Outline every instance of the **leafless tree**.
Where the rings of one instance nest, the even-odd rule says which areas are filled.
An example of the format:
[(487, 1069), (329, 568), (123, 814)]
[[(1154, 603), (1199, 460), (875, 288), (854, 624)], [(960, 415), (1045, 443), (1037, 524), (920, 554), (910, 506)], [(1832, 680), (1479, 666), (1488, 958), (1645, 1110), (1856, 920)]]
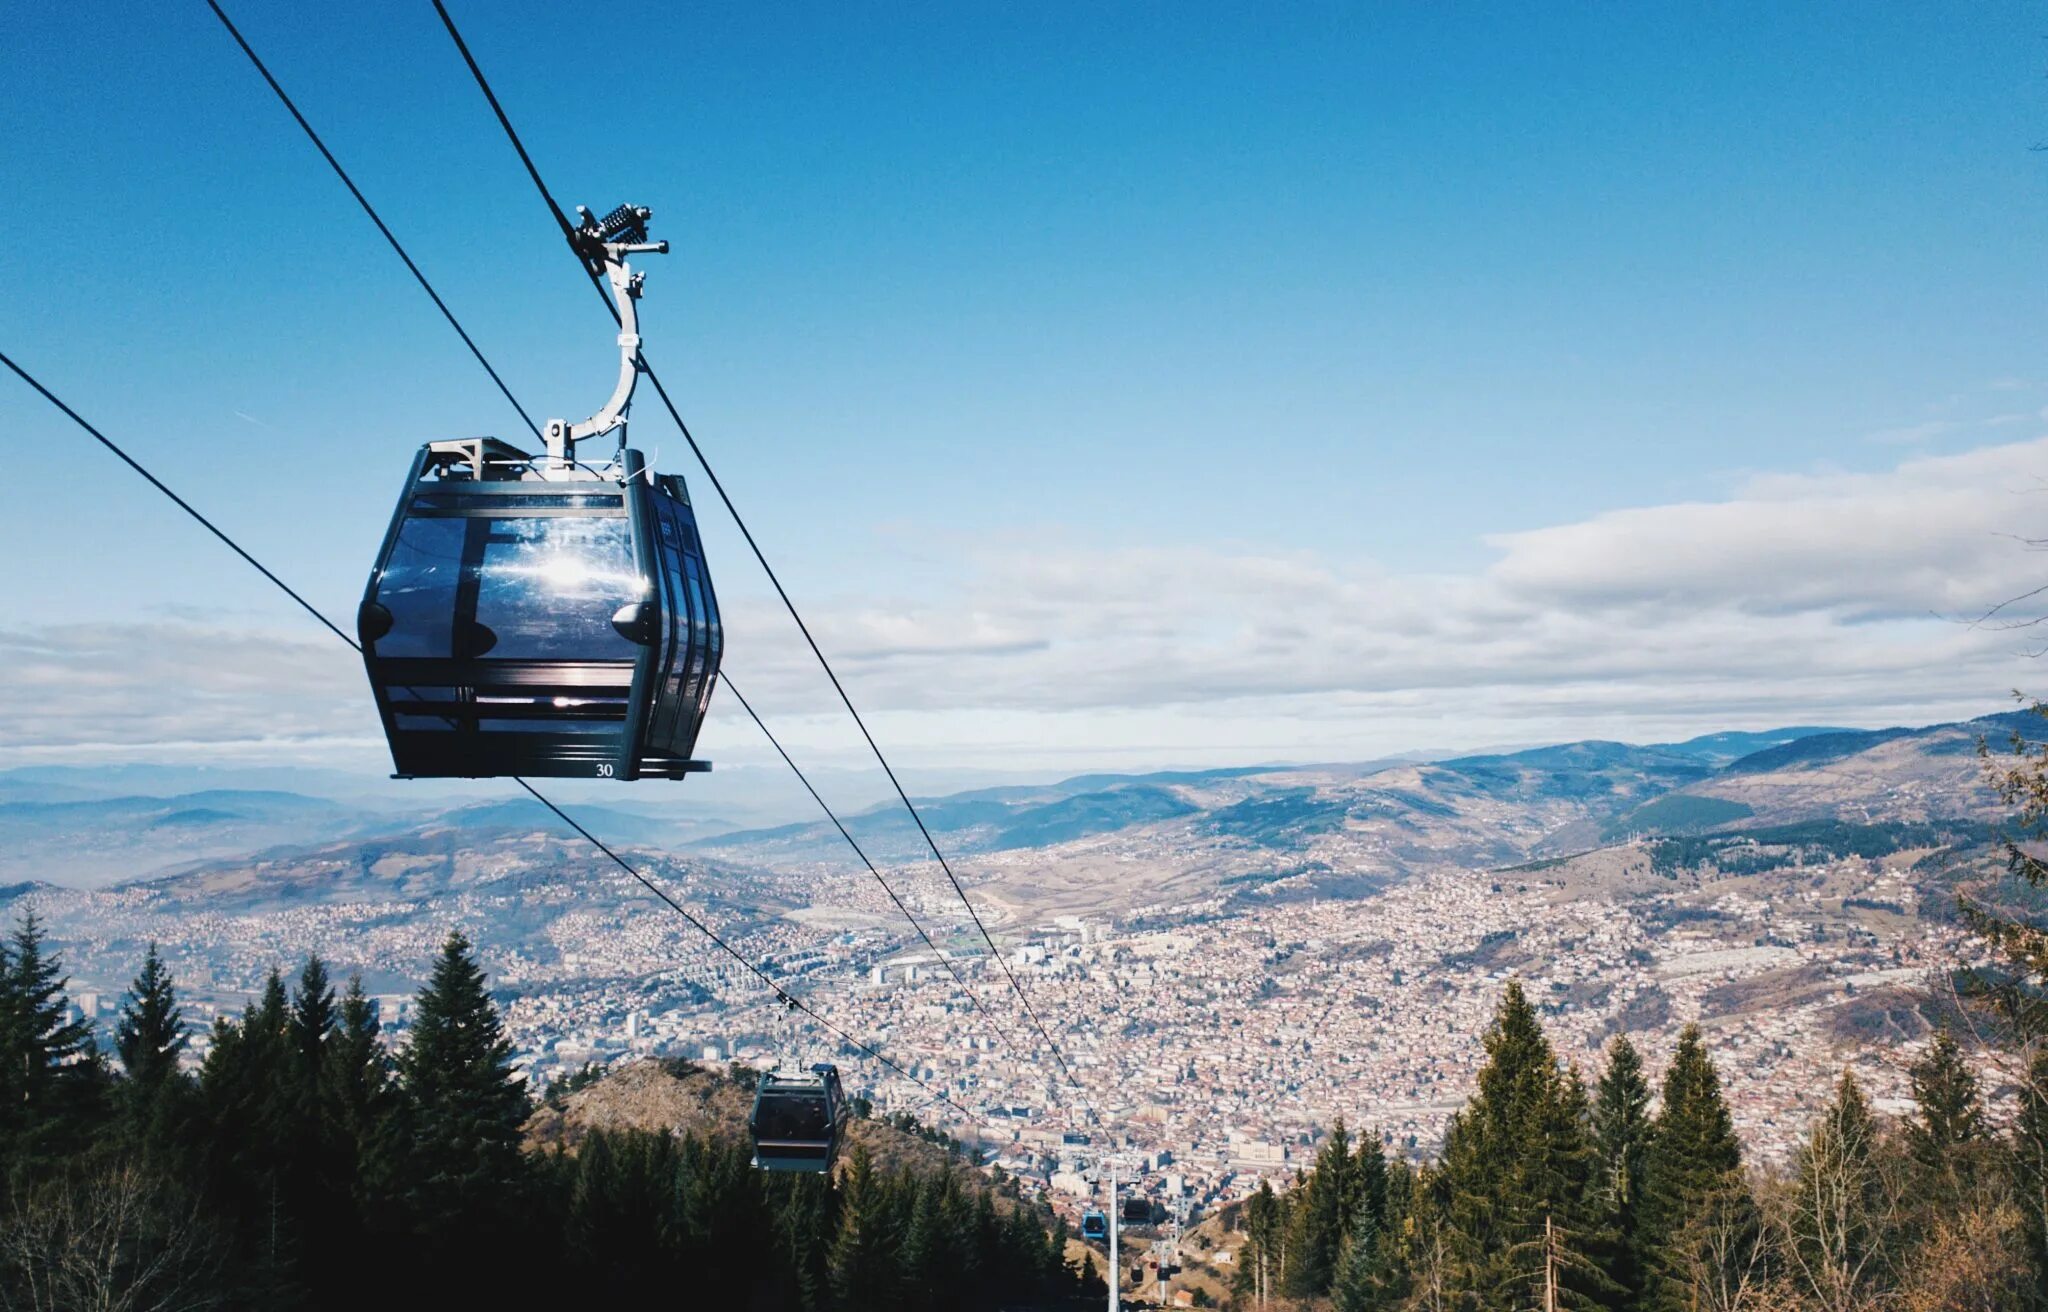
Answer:
[(9, 1312), (197, 1312), (218, 1306), (222, 1258), (217, 1236), (192, 1203), (159, 1180), (133, 1167), (116, 1167), (79, 1180), (61, 1179), (29, 1194), (0, 1224), (0, 1307)]
[(1900, 1156), (1881, 1143), (1874, 1121), (1824, 1115), (1816, 1121), (1794, 1177), (1777, 1194), (1771, 1213), (1786, 1270), (1811, 1306), (1822, 1312), (1863, 1312), (1876, 1306), (1896, 1274), (1892, 1267), (1898, 1228), (1904, 1212), (1907, 1181)]
[(1754, 1312), (1765, 1306), (1767, 1237), (1758, 1221), (1756, 1207), (1747, 1188), (1736, 1182), (1708, 1197), (1673, 1237), (1681, 1275), (1689, 1290), (1688, 1305), (1698, 1312)]

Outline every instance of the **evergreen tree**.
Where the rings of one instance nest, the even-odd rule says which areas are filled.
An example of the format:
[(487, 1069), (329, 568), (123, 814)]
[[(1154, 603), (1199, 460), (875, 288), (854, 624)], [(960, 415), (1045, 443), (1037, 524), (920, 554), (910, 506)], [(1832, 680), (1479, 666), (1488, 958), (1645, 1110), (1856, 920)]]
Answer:
[(1306, 1299), (1328, 1294), (1339, 1267), (1352, 1198), (1350, 1138), (1340, 1119), (1317, 1158), (1311, 1174), (1291, 1198), (1287, 1272), (1284, 1287), (1289, 1296)]
[(1915, 1175), (1924, 1204), (1944, 1214), (1957, 1206), (1977, 1178), (1981, 1153), (1987, 1134), (1976, 1081), (1950, 1031), (1938, 1029), (1927, 1052), (1908, 1069), (1917, 1113), (1905, 1122), (1904, 1137), (1916, 1168)]
[(184, 1018), (177, 1003), (173, 981), (152, 941), (116, 1022), (116, 1049), (127, 1076), (118, 1089), (123, 1128), (129, 1146), (148, 1159), (185, 1151), (184, 1119), (188, 1109), (190, 1082), (180, 1069), (180, 1058), (190, 1041)]
[(360, 974), (353, 975), (339, 1009), (339, 1022), (325, 1050), (327, 1103), (354, 1166), (354, 1175), (361, 1178), (381, 1127), (390, 1110), (392, 1066), (382, 1041), (376, 1006), (363, 992)]
[(1601, 1222), (1614, 1239), (1609, 1271), (1620, 1292), (1618, 1301), (1624, 1306), (1634, 1306), (1643, 1296), (1644, 1262), (1639, 1233), (1644, 1200), (1645, 1168), (1651, 1129), (1649, 1113), (1650, 1091), (1638, 1051), (1625, 1035), (1617, 1035), (1609, 1045), (1607, 1066), (1599, 1082), (1592, 1115), (1598, 1163), (1597, 1192)]
[(791, 1180), (775, 1223), (781, 1243), (783, 1260), (779, 1272), (787, 1292), (782, 1302), (806, 1312), (822, 1312), (830, 1305), (831, 1291), (827, 1263), (834, 1199), (823, 1178), (804, 1175)]
[[(913, 1312), (930, 1312), (940, 1306), (941, 1295), (947, 1283), (944, 1269), (945, 1251), (944, 1221), (939, 1198), (942, 1174), (911, 1184), (912, 1199), (903, 1233), (902, 1258), (903, 1306)], [(1064, 1223), (1058, 1234), (1063, 1249)]]
[(282, 1302), (289, 1296), (291, 1267), (297, 1259), (297, 1232), (284, 1190), (297, 1121), (297, 1105), (288, 1038), (288, 1007), (282, 979), (273, 968), (258, 999), (249, 1004), (240, 1020), (218, 1019), (199, 1081), (205, 1127), (208, 1184), (217, 1209), (239, 1225), (247, 1256), (246, 1281), (252, 1301)]
[(522, 1127), (528, 1108), (526, 1094), (510, 1070), (511, 1047), (466, 938), (451, 932), (416, 1004), (411, 1043), (398, 1065), (406, 1118), (401, 1195), (414, 1232), (430, 1240), (444, 1236), (467, 1236), (503, 1242), (516, 1227), (525, 1175), (520, 1146)]
[[(1649, 1259), (1645, 1306), (1671, 1312), (1686, 1312), (1710, 1302), (1710, 1296), (1749, 1276), (1761, 1238), (1755, 1207), (1741, 1176), (1740, 1150), (1715, 1069), (1696, 1024), (1686, 1026), (1663, 1083), (1662, 1106), (1655, 1121), (1646, 1160), (1640, 1249)], [(1722, 1297), (1717, 1306), (1731, 1305)]]
[(1544, 1140), (1546, 1180), (1540, 1253), (1545, 1281), (1554, 1284), (1566, 1305), (1577, 1307), (1625, 1307), (1630, 1301), (1627, 1291), (1614, 1274), (1618, 1262), (1619, 1240), (1608, 1220), (1602, 1191), (1602, 1160), (1594, 1135), (1592, 1110), (1582, 1076), (1574, 1064), (1559, 1077), (1546, 1115)]
[(1362, 1195), (1351, 1222), (1333, 1291), (1338, 1312), (1370, 1312), (1378, 1306), (1381, 1273), (1380, 1240), (1381, 1208), (1369, 1197)]
[[(831, 1289), (844, 1312), (883, 1312), (895, 1304), (897, 1275), (895, 1237), (889, 1230), (886, 1206), (866, 1147), (857, 1147), (840, 1183), (840, 1203), (837, 1233), (831, 1246), (828, 1262)], [(996, 1237), (992, 1231), (985, 1234), (982, 1242), (992, 1245)]]
[(31, 910), (23, 913), (10, 942), (0, 953), (0, 1165), (32, 1170), (66, 1157), (84, 1144), (102, 1092), (102, 1073), (87, 1021), (70, 1019), (60, 962), (45, 952), (42, 926)]
[(1606, 1283), (1582, 1250), (1594, 1246), (1598, 1222), (1594, 1213), (1595, 1154), (1584, 1087), (1575, 1072), (1561, 1072), (1535, 1012), (1518, 983), (1510, 982), (1484, 1040), (1487, 1054), (1472, 1100), (1448, 1125), (1439, 1180), (1443, 1198), (1451, 1277), (1458, 1288), (1488, 1308), (1521, 1307), (1540, 1299), (1543, 1271), (1539, 1249), (1561, 1227), (1573, 1247), (1572, 1265), (1585, 1285), (1604, 1290)]
[(183, 1015), (177, 1003), (172, 978), (162, 962), (156, 943), (152, 940), (116, 1023), (116, 1046), (131, 1088), (144, 1096), (152, 1095), (176, 1074), (179, 1058), (189, 1042)]
[(336, 1028), (335, 996), (324, 962), (316, 955), (310, 955), (302, 969), (292, 1001), (290, 1024), (290, 1040), (306, 1098), (317, 1101), (326, 1067), (328, 1044)]
[(1261, 1305), (1279, 1291), (1284, 1274), (1283, 1247), (1286, 1222), (1281, 1203), (1268, 1181), (1262, 1180), (1259, 1188), (1244, 1204), (1242, 1225), (1247, 1238), (1240, 1255), (1232, 1292), (1251, 1298)]

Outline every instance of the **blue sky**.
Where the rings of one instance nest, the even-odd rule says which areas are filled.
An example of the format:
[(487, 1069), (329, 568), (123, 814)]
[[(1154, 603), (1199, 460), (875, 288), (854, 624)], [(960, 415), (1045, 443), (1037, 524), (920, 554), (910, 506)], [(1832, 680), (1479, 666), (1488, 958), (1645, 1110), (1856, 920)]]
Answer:
[[(455, 13), (563, 203), (648, 203), (676, 253), (648, 261), (647, 347), (764, 542), (906, 757), (996, 770), (1320, 758), (1593, 734), (1636, 738), (1812, 719), (1866, 723), (1982, 710), (2033, 675), (2021, 639), (1943, 622), (2016, 592), (2036, 565), (1996, 533), (2029, 531), (2043, 458), (2048, 222), (2048, 51), (2037, 6), (1926, 4), (1839, 11), (1788, 6), (759, 5), (662, 9), (600, 23), (570, 5), (456, 4)], [(0, 175), (22, 236), (0, 248), (0, 343), (338, 615), (350, 611), (412, 447), (433, 437), (517, 430), (511, 413), (205, 10), (133, 5), (114, 23), (28, 5), (0, 17)], [(160, 753), (375, 757), (357, 677), (267, 592), (23, 388), (0, 379), (0, 416), (18, 495), (0, 537), (18, 562), (4, 635), (31, 668), (5, 749), (35, 760)], [(532, 410), (578, 418), (603, 399), (613, 349), (602, 317), (425, 1), (334, 9), (242, 3), (230, 10)], [(853, 758), (735, 536), (711, 516), (712, 561), (734, 623), (729, 667), (823, 760)], [(694, 476), (680, 441), (651, 404), (639, 408), (635, 443)], [(757, 746), (721, 724), (709, 743), (746, 762)]]

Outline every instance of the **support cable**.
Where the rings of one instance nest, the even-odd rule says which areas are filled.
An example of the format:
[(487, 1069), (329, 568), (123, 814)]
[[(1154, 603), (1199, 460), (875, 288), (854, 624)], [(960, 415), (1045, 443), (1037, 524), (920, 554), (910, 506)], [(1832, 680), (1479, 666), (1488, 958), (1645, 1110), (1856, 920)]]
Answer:
[(955, 982), (1014, 1055), (1015, 1045), (966, 982), (949, 953), (940, 948), (885, 878), (845, 825), (823, 798), (728, 676), (721, 673), (721, 683), (739, 703), (819, 806), (905, 918), (918, 933), (923, 942), (944, 963)]
[(444, 302), (371, 204), (353, 181), (216, 0), (206, 0), (213, 12), (284, 106), (457, 334), (527, 426), (538, 436), (541, 431)]
[[(814, 655), (923, 838), (1033, 1024), (1071, 1084), (1080, 1085), (1058, 1044), (1054, 1041), (953, 870), (782, 583), (643, 351), (642, 368)], [(557, 225), (573, 240), (574, 231), (549, 189), (442, 0), (431, 1)], [(607, 309), (617, 320), (617, 311), (605, 297)]]
[[(331, 168), (402, 261), (442, 315), (468, 348), (524, 422), (539, 437), (540, 431), (516, 397), (402, 245), (293, 101), (234, 24), (217, 0), (207, 0), (210, 8)], [(739, 699), (754, 722), (841, 834), (922, 940), (946, 965), (953, 978), (1005, 1045), (1015, 1052), (1015, 1045), (962, 977), (957, 966), (948, 955), (938, 948), (925, 928), (897, 894), (830, 807), (768, 729), (764, 721), (744, 699)], [(620, 318), (617, 307), (601, 285), (594, 281), (593, 285), (615, 322)], [(550, 198), (550, 207), (560, 222), (565, 238), (574, 239), (575, 231)], [(531, 160), (526, 159), (528, 168), (538, 184), (538, 173), (534, 172)], [(501, 122), (506, 122), (493, 96), (493, 108), (498, 110)], [(337, 635), (354, 645), (353, 639), (337, 630)], [(725, 682), (728, 688), (732, 687), (729, 677)], [(475, 70), (481, 80), (481, 70)], [(307, 605), (300, 598), (300, 605)], [(521, 146), (522, 159), (525, 152)]]
[[(971, 1119), (972, 1113), (945, 1094), (835, 1023), (792, 994), (653, 881), (598, 838), (524, 778), (513, 777), (521, 788), (776, 994), (777, 1000), (802, 1012), (861, 1053), (916, 1085), (919, 1089)], [(300, 594), (104, 433), (77, 412), (10, 357), (0, 351), (0, 361), (52, 405), (142, 477), (344, 643), (360, 654), (362, 646)]]

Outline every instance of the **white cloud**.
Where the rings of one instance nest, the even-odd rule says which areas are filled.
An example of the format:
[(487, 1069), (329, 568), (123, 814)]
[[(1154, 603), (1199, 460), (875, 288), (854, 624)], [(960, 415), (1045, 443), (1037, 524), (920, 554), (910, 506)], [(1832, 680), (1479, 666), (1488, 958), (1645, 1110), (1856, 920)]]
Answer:
[(380, 734), (359, 659), (348, 649), (321, 636), (287, 637), (265, 631), (175, 621), (55, 626), (0, 631), (0, 661), (9, 673), (0, 683), (0, 751), (41, 754), (60, 748), (99, 752), (127, 747), (176, 745), (183, 753), (210, 746), (226, 751), (237, 744), (362, 740)]
[[(1726, 500), (1611, 511), (1580, 522), (1484, 538), (1499, 554), (1488, 568), (1454, 575), (1395, 574), (1369, 563), (1249, 550), (987, 545), (962, 552), (951, 584), (920, 599), (806, 600), (815, 633), (886, 742), (923, 759), (1023, 764), (1369, 756), (1396, 750), (1599, 735), (1646, 739), (1688, 731), (1797, 721), (1892, 722), (1983, 712), (2041, 668), (2022, 655), (2026, 637), (1958, 622), (2039, 584), (2048, 563), (2016, 542), (2048, 515), (2048, 438), (1911, 460), (1883, 472), (1756, 476)], [(182, 621), (0, 633), (0, 655), (14, 671), (0, 698), (0, 746), (51, 752), (82, 743), (360, 742), (376, 733), (358, 662), (336, 644)], [(831, 754), (850, 748), (834, 696), (775, 602), (726, 583), (729, 669), (794, 746)], [(747, 757), (752, 730), (735, 722), (714, 725), (706, 748)]]

